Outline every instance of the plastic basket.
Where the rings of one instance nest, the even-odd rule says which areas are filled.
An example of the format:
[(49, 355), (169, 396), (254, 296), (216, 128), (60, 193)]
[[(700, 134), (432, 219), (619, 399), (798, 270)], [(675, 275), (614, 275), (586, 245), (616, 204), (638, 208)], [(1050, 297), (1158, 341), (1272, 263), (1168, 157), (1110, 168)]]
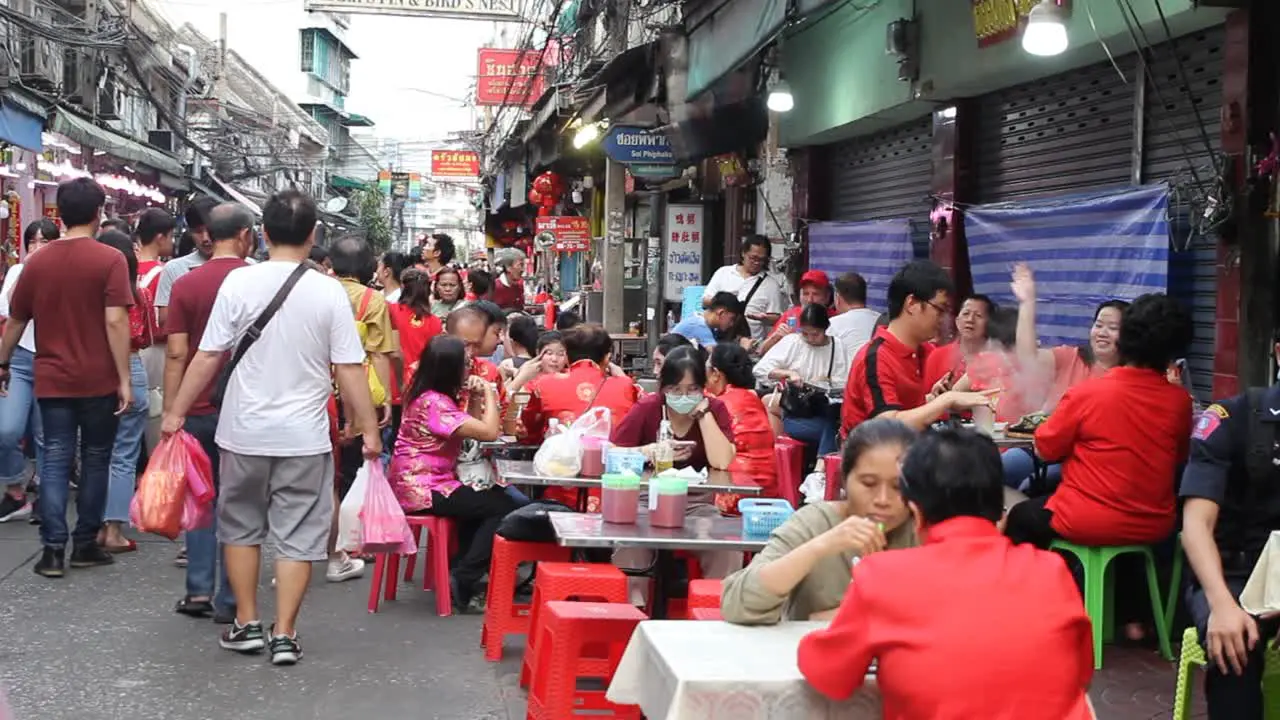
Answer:
[(634, 450), (609, 448), (605, 456), (605, 474), (621, 474), (629, 472), (638, 476), (643, 476), (645, 464), (645, 457), (643, 453)]
[(778, 527), (784, 523), (794, 512), (791, 506), (786, 500), (778, 499), (745, 498), (739, 501), (738, 508), (742, 515), (744, 537), (752, 537), (756, 538), (767, 537)]

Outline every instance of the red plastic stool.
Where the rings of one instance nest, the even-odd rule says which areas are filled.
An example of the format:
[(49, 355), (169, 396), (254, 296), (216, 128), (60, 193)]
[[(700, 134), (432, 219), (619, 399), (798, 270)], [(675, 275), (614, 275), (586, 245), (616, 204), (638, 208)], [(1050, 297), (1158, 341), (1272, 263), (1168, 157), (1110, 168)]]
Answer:
[[(452, 520), (443, 517), (415, 515), (406, 518), (416, 537), (420, 537), (423, 528), (427, 533), (427, 548), (424, 554), (424, 565), (423, 590), (435, 590), (436, 609), (439, 616), (446, 617), (452, 615), (452, 608), (449, 577), (449, 560), (457, 545), (456, 529)], [(384, 600), (396, 601), (399, 576), (400, 556), (395, 554), (381, 553), (376, 555), (370, 592), (368, 609), (370, 613), (376, 613), (379, 606), (379, 590), (385, 579)], [(407, 561), (410, 568), (415, 562), (411, 556)]]
[(689, 619), (697, 621), (718, 621), (723, 620), (719, 607), (695, 607), (689, 611)]
[(804, 478), (804, 456), (805, 444), (785, 436), (781, 436), (775, 439), (775, 459), (778, 471), (778, 493), (780, 498), (788, 501), (797, 510), (801, 505), (801, 500), (799, 488)]
[(688, 606), (692, 615), (692, 609), (707, 608), (714, 608), (718, 610), (721, 604), (722, 580), (716, 579), (697, 579), (689, 582)]
[(541, 608), (547, 603), (575, 599), (581, 601), (600, 601), (608, 603), (628, 603), (628, 585), (626, 576), (618, 567), (608, 564), (564, 563), (545, 562), (538, 565), (529, 619), (528, 641), (522, 664), (520, 687), (528, 687), (538, 658), (536, 647), (538, 639)]
[[(592, 718), (639, 720), (641, 715), (639, 706), (614, 704), (605, 699), (605, 689), (581, 690), (577, 688), (579, 678), (600, 678), (606, 689), (616, 670), (622, 655), (638, 623), (648, 618), (643, 612), (627, 603), (564, 602), (552, 600), (543, 607), (543, 621), (537, 629), (539, 635), (536, 647), (538, 672), (529, 691), (526, 720), (563, 720), (576, 717), (578, 711), (590, 712)], [(603, 649), (604, 660), (586, 656), (587, 648)]]
[(824, 467), (826, 478), (825, 499), (829, 501), (840, 499), (843, 491), (843, 479), (841, 475), (841, 454), (831, 454), (823, 457)]
[(486, 609), (482, 629), (481, 644), (485, 651), (485, 659), (492, 663), (501, 660), (505, 635), (525, 635), (529, 634), (531, 604), (516, 603), (514, 598), (517, 570), (520, 563), (533, 562), (569, 562), (572, 549), (548, 543), (510, 541), (499, 536), (495, 538), (491, 560)]

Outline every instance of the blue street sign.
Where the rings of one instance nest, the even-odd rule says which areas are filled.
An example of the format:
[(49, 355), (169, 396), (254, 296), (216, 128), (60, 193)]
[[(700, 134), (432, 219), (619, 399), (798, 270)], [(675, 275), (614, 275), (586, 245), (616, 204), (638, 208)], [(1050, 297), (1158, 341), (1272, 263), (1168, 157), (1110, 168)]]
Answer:
[(668, 138), (658, 131), (634, 126), (614, 126), (609, 130), (602, 143), (604, 151), (611, 159), (624, 164), (671, 165), (675, 164), (675, 156)]

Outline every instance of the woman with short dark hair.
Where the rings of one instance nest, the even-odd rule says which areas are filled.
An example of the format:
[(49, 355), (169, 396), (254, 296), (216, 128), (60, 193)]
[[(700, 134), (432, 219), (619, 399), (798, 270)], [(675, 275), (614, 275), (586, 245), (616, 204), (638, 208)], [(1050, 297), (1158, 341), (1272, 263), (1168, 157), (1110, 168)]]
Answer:
[[(752, 363), (747, 351), (737, 345), (719, 343), (711, 351), (707, 366), (706, 394), (724, 403), (731, 414), (735, 457), (729, 468), (737, 476), (747, 478), (764, 489), (762, 494), (768, 497), (778, 497), (778, 469), (774, 446), (774, 434), (767, 409), (754, 389), (755, 382), (752, 373)], [(716, 502), (722, 513), (737, 514), (737, 495), (721, 494), (716, 496)]]

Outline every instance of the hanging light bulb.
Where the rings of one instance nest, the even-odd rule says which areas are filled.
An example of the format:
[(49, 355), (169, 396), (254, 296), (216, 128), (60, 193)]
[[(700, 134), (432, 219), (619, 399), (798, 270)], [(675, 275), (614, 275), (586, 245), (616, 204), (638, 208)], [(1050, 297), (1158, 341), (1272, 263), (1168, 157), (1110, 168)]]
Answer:
[(1040, 56), (1056, 56), (1066, 51), (1069, 45), (1066, 23), (1068, 16), (1067, 11), (1054, 0), (1042, 0), (1039, 4), (1032, 8), (1027, 17), (1027, 23), (1023, 33), (1022, 42), (1023, 49), (1030, 54)]
[(771, 84), (767, 98), (767, 105), (768, 109), (775, 112), (784, 113), (788, 112), (794, 108), (794, 99), (789, 85), (785, 79), (780, 76), (777, 80)]
[(585, 147), (598, 139), (600, 135), (600, 123), (586, 123), (576, 131), (572, 141), (575, 149), (581, 149)]

